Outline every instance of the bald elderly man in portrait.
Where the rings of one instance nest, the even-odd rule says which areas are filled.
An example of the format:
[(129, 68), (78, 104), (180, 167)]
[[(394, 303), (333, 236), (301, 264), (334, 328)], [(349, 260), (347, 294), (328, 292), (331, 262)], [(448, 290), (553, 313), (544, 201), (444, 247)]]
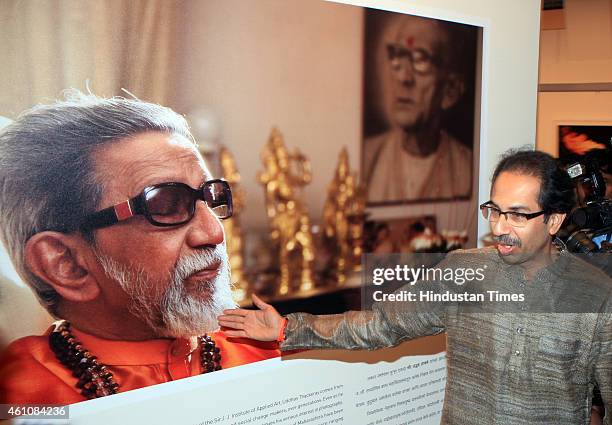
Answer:
[(0, 403), (73, 403), (279, 356), (277, 344), (261, 344), (227, 337), (218, 327), (216, 317), (225, 309), (235, 306), (230, 292), (230, 273), (221, 220), (232, 217), (232, 196), (227, 182), (212, 178), (183, 117), (167, 108), (137, 100), (117, 98), (105, 99), (72, 91), (65, 100), (34, 108), (0, 131), (0, 232), (3, 242), (19, 275), (32, 288), (42, 305), (58, 320), (43, 336), (28, 336), (11, 343), (0, 359)]
[(454, 107), (464, 95), (466, 76), (459, 68), (457, 38), (452, 31), (458, 24), (407, 15), (398, 14), (390, 20), (381, 40), (386, 54), (383, 63), (378, 64), (381, 74), (380, 89), (389, 128), (386, 132), (365, 139), (363, 143), (363, 170), (370, 203), (379, 203), (431, 199), (465, 198), (470, 196), (472, 185), (472, 150), (442, 128), (442, 117), (444, 113)]

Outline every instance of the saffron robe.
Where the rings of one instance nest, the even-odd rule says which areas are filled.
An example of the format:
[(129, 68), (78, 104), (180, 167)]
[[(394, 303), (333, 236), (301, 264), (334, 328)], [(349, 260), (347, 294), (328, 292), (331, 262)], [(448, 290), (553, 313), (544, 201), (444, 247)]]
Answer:
[[(200, 349), (194, 339), (158, 339), (143, 341), (124, 341), (103, 339), (80, 331), (71, 326), (71, 332), (79, 342), (113, 373), (115, 381), (120, 385), (119, 392), (123, 392), (201, 374)], [(0, 359), (0, 403), (13, 404), (21, 403), (34, 404), (69, 404), (87, 400), (76, 386), (78, 380), (69, 369), (60, 363), (49, 346), (48, 335), (55, 327), (51, 327), (43, 336), (29, 336), (15, 341), (8, 346)], [(229, 338), (221, 331), (209, 334), (220, 349), (222, 369), (229, 368), (280, 356), (280, 351), (276, 342), (265, 343), (243, 339)]]

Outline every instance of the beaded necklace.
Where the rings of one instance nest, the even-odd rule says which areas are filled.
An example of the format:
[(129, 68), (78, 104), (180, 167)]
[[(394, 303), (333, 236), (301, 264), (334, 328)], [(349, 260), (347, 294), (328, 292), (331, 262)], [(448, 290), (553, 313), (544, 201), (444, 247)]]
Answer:
[[(120, 386), (114, 379), (111, 371), (77, 341), (70, 331), (70, 323), (63, 320), (49, 336), (49, 343), (52, 350), (60, 362), (71, 371), (78, 380), (76, 387), (81, 390), (81, 394), (88, 399), (92, 399), (114, 394), (119, 391)], [(201, 348), (200, 358), (203, 374), (223, 369), (220, 364), (221, 358), (220, 350), (210, 336), (206, 335), (198, 337), (198, 344)]]

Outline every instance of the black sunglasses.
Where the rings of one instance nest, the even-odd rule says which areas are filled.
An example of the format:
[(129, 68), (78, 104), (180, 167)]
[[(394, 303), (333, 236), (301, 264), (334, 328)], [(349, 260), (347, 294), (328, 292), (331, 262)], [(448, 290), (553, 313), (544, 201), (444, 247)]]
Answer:
[(147, 187), (137, 196), (100, 211), (91, 214), (85, 217), (81, 224), (81, 229), (95, 229), (109, 226), (137, 215), (143, 215), (152, 225), (165, 227), (181, 225), (187, 223), (193, 218), (195, 212), (196, 200), (203, 200), (211, 210), (218, 218), (223, 219), (231, 217), (233, 212), (232, 196), (230, 187), (226, 180), (219, 179), (205, 181), (197, 190), (183, 183), (172, 182), (158, 184)]

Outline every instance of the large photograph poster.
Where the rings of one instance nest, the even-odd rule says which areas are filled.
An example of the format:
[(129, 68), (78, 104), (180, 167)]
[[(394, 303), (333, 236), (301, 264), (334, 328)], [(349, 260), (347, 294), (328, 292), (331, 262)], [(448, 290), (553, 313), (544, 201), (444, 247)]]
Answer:
[[(527, 46), (527, 49), (521, 49), (521, 57), (525, 66), (518, 69), (513, 69), (506, 71), (501, 69), (499, 73), (496, 72), (496, 78), (493, 82), (491, 91), (488, 86), (486, 87), (487, 95), (491, 92), (491, 101), (492, 105), (490, 113), (491, 120), (495, 124), (495, 118), (501, 115), (508, 116), (508, 112), (516, 111), (516, 115), (514, 119), (516, 120), (516, 126), (524, 134), (530, 135), (533, 132), (529, 123), (532, 115), (528, 107), (524, 113), (521, 108), (516, 108), (517, 104), (530, 96), (525, 96), (525, 91), (521, 87), (526, 79), (522, 77), (535, 75), (535, 72), (525, 71), (532, 68), (530, 65), (535, 62), (529, 58), (535, 55), (531, 54), (535, 48), (537, 54), (537, 47), (530, 48), (528, 44), (523, 42), (523, 45)], [(470, 17), (469, 19), (473, 22), (490, 22), (486, 20), (490, 17), (493, 30), (492, 30), (495, 42), (492, 47), (490, 46), (487, 47), (487, 54), (491, 54), (490, 59), (488, 63), (495, 63), (500, 62), (499, 59), (500, 54), (496, 52), (515, 51), (519, 49), (512, 48), (521, 45), (522, 38), (536, 39), (531, 37), (534, 32), (534, 25), (526, 24), (524, 30), (517, 34), (513, 34), (513, 37), (508, 37), (508, 40), (511, 38), (513, 41), (507, 41), (505, 37), (497, 37), (498, 33), (503, 31), (498, 28), (503, 28), (497, 21), (497, 16), (499, 15), (498, 10), (492, 11), (493, 9), (488, 6), (486, 2), (482, 2), (481, 6), (482, 6), (475, 18)], [(265, 93), (266, 95), (257, 97), (255, 106), (249, 103), (249, 99), (244, 96), (245, 91), (240, 85), (233, 92), (238, 94), (241, 97), (240, 102), (234, 102), (236, 106), (245, 105), (253, 111), (261, 111), (257, 107), (263, 104), (261, 100), (263, 97), (267, 98), (267, 93), (270, 93), (269, 87), (262, 83), (261, 78), (252, 79), (250, 78), (236, 78), (232, 81), (232, 85), (239, 81), (255, 80), (262, 89), (257, 93)], [(261, 56), (258, 52), (258, 49), (227, 47), (221, 43), (217, 43), (218, 45), (222, 45), (226, 52), (237, 52), (243, 62), (245, 67), (249, 67), (248, 59), (253, 56), (256, 61), (265, 62), (261, 60)], [(28, 323), (29, 324), (33, 322), (34, 311), (28, 308), (16, 307), (15, 310), (19, 310), (27, 316), (28, 320), (20, 320), (20, 316), (15, 315), (4, 310), (6, 317), (11, 319), (6, 321), (7, 325), (10, 324), (11, 331), (15, 331), (15, 329), (19, 323), (18, 322)], [(231, 91), (227, 89), (226, 84), (220, 84), (214, 79), (214, 75), (211, 79), (209, 70), (202, 71), (200, 63), (195, 62), (194, 68), (197, 68), (195, 72), (198, 76), (207, 75), (207, 79), (214, 81), (214, 85), (221, 87), (223, 91), (228, 91), (222, 96), (218, 96), (217, 99), (231, 98)], [(242, 125), (228, 125), (227, 128), (236, 128), (245, 129), (244, 132), (248, 134), (249, 142), (253, 140), (253, 136), (254, 132), (244, 124), (245, 117), (250, 115), (242, 112), (237, 106), (235, 109), (232, 109), (232, 113), (242, 121)], [(509, 136), (505, 136), (499, 129), (503, 127), (493, 125), (492, 128), (493, 129), (489, 135), (490, 138), (499, 141), (500, 146), (509, 146), (512, 144), (512, 140)], [(245, 395), (256, 393), (258, 396), (260, 392), (268, 391), (267, 385), (263, 386), (254, 386), (255, 390), (251, 388), (244, 388)], [(517, 16), (528, 15), (522, 11), (520, 7), (517, 7), (517, 13), (504, 14), (504, 18), (517, 22)], [(454, 13), (456, 15), (460, 17), (456, 19), (465, 19), (465, 12), (444, 12), (447, 19)], [(484, 158), (486, 164), (496, 153), (497, 148), (493, 148), (488, 151), (488, 156)], [(294, 51), (298, 52), (299, 62), (301, 64), (309, 62), (303, 60), (303, 49), (294, 49)], [(446, 7), (452, 10), (456, 7), (452, 2), (441, 2), (442, 7)], [(236, 401), (236, 393), (228, 392), (228, 399), (233, 401), (235, 403), (241, 403), (241, 401)], [(109, 398), (111, 399), (99, 401), (102, 403), (109, 403), (105, 405), (111, 407), (117, 398)], [(334, 140), (353, 140), (353, 138), (345, 137), (345, 133), (340, 133), (340, 137), (335, 137)], [(187, 406), (186, 400), (180, 400), (178, 410), (186, 410), (185, 404)], [(198, 400), (195, 406), (190, 406), (189, 409), (201, 408), (204, 403), (202, 400)], [(495, 101), (498, 98), (503, 98), (505, 106), (499, 108)], [(311, 373), (308, 379), (314, 379), (313, 374), (316, 378), (316, 375), (321, 372), (314, 369), (309, 372)], [(194, 55), (192, 49), (186, 49), (185, 56), (188, 56), (190, 60)], [(274, 100), (266, 103), (276, 104), (280, 104), (280, 108), (286, 108), (286, 104), (282, 102), (277, 102)], [(334, 120), (333, 124), (333, 128), (341, 127), (342, 120)], [(264, 120), (259, 113), (252, 113), (251, 116), (256, 116), (257, 121), (264, 121)], [(177, 81), (181, 81), (183, 76), (179, 74), (174, 78), (170, 78), (167, 80)], [(278, 37), (278, 33), (268, 39), (271, 41), (285, 38), (283, 37)], [(296, 97), (298, 100), (300, 96), (287, 96), (290, 100), (294, 104)], [(355, 91), (355, 87), (351, 86), (352, 93), (357, 93), (361, 91), (359, 86)], [(198, 21), (196, 25), (191, 25), (191, 27), (207, 27)], [(118, 69), (120, 68), (111, 66), (114, 63), (110, 60), (105, 62), (111, 67), (109, 68)], [(258, 73), (259, 76), (272, 74), (265, 70)], [(295, 114), (298, 116), (297, 120), (304, 121), (304, 114)], [(327, 110), (322, 107), (320, 108), (312, 108), (320, 110), (321, 114), (325, 114)], [(343, 96), (337, 96), (335, 92), (331, 91), (331, 95), (342, 100)], [(15, 85), (16, 89), (21, 86), (17, 84), (11, 79), (8, 79), (12, 81), (10, 85)], [(317, 140), (317, 135), (312, 136), (310, 133), (307, 138)], [(189, 22), (186, 22), (185, 25), (181, 25), (182, 28), (190, 28)], [(195, 21), (201, 19), (194, 14), (191, 20)], [(516, 79), (508, 78), (508, 74), (517, 75)], [(206, 395), (206, 399), (210, 400), (211, 395), (209, 390)], [(191, 99), (183, 100), (183, 105), (187, 105)], [(118, 402), (117, 406), (119, 410), (125, 406)], [(239, 373), (236, 371), (225, 371), (222, 375), (228, 373)], [(360, 143), (360, 139), (355, 136), (355, 144)], [(172, 409), (167, 409), (167, 405), (164, 405), (168, 414), (172, 412)], [(270, 27), (274, 27), (275, 32), (278, 30), (277, 25), (272, 25), (271, 23)], [(244, 52), (250, 52), (255, 53), (252, 55), (244, 55)], [(319, 125), (322, 120), (317, 120), (318, 116), (315, 116), (315, 120)], [(242, 387), (234, 384), (233, 388), (243, 389)], [(520, 87), (514, 81), (514, 80), (522, 82)], [(304, 16), (297, 15), (299, 20), (303, 20)], [(288, 20), (292, 27), (296, 27), (292, 21)], [(212, 388), (212, 392), (216, 396), (216, 388)], [(11, 303), (12, 299), (5, 299), (5, 302)], [(220, 62), (212, 58), (211, 62), (215, 63)], [(327, 72), (328, 72), (329, 67), (321, 67)], [(45, 317), (41, 322), (48, 323), (48, 321)], [(48, 98), (55, 97), (55, 92), (53, 95), (49, 94)], [(91, 43), (79, 43), (85, 46), (89, 45)], [(310, 63), (320, 63), (315, 60), (311, 60)], [(302, 111), (307, 108), (297, 108), (298, 111)], [(295, 134), (300, 134), (300, 132), (292, 129)], [(222, 70), (227, 73), (227, 69), (232, 67), (227, 67)], [(189, 91), (195, 91), (193, 87), (189, 87)], [(44, 74), (44, 70), (41, 70), (38, 75)], [(12, 98), (18, 98), (21, 96), (8, 96)], [(258, 43), (260, 39), (253, 39), (255, 40), (254, 43)], [(488, 129), (487, 125), (483, 125), (484, 130)], [(124, 421), (119, 420), (115, 423), (124, 423)], [(267, 13), (268, 16), (272, 15), (276, 17), (277, 16), (271, 13)], [(273, 23), (277, 24), (281, 19), (278, 19)], [(206, 401), (206, 405), (211, 405), (210, 401)], [(134, 414), (143, 413), (134, 410)], [(321, 32), (319, 27), (316, 27), (317, 32)], [(338, 50), (346, 53), (347, 49)], [(20, 49), (20, 51), (28, 51), (28, 49)], [(37, 84), (37, 80), (33, 82), (29, 84)], [(314, 193), (320, 193), (320, 191), (313, 190)], [(78, 412), (79, 408), (75, 408), (74, 412)], [(397, 4), (401, 5), (403, 2), (398, 1)], [(335, 106), (330, 101), (326, 103)], [(294, 11), (292, 10), (292, 15), (296, 16)], [(356, 122), (355, 126), (359, 126), (359, 122)], [(325, 125), (321, 125), (321, 128), (325, 129)], [(208, 44), (215, 45), (214, 41)], [(503, 84), (496, 83), (501, 80)], [(310, 42), (309, 37), (304, 37)], [(216, 384), (214, 380), (211, 384), (212, 385)], [(223, 395), (220, 391), (219, 398)], [(232, 140), (232, 137), (228, 137), (228, 140)], [(251, 151), (247, 154), (252, 156)], [(202, 38), (202, 40), (209, 40), (206, 38)], [(228, 16), (235, 16), (233, 13)], [(206, 43), (198, 42), (201, 45)], [(37, 63), (35, 60), (30, 63)], [(349, 104), (354, 100), (350, 99)], [(152, 388), (151, 391), (153, 391), (157, 388)], [(352, 69), (357, 69), (357, 67), (352, 67)], [(175, 413), (177, 408), (173, 408)], [(182, 381), (180, 384), (187, 383)], [(360, 43), (362, 38), (358, 37), (360, 41)], [(316, 126), (311, 126), (312, 128), (316, 128)], [(218, 26), (226, 26), (225, 24), (221, 25)], [(64, 48), (64, 46), (60, 46), (60, 48)], [(287, 59), (283, 56), (283, 60)], [(212, 99), (216, 99), (213, 95)], [(356, 104), (359, 102), (355, 102), (352, 104)], [(358, 152), (356, 148), (354, 152)], [(328, 169), (324, 169), (324, 171), (328, 171)], [(213, 396), (213, 400), (217, 399)], [(262, 47), (265, 44), (261, 43)], [(174, 386), (174, 383), (169, 384)], [(530, 100), (528, 104), (532, 103)], [(421, 7), (425, 8), (425, 6), (420, 6)], [(218, 22), (222, 22), (220, 19)], [(288, 113), (287, 115), (293, 115)], [(218, 406), (212, 406), (216, 408)], [(173, 423), (171, 420), (169, 423)], [(250, 68), (253, 69), (252, 65)], [(295, 381), (293, 384), (296, 385)], [(54, 19), (58, 17), (57, 15)], [(154, 412), (159, 413), (159, 411)]]

